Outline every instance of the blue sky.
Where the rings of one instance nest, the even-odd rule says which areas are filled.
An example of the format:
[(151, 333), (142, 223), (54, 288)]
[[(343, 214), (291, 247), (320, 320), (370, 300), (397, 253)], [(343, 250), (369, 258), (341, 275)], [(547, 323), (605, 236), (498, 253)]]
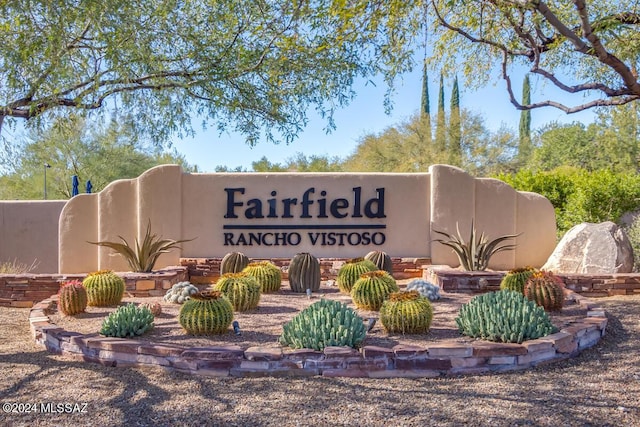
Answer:
[[(325, 131), (326, 121), (311, 112), (309, 124), (294, 142), (288, 145), (263, 142), (252, 148), (247, 145), (241, 135), (231, 134), (220, 134), (214, 129), (198, 132), (194, 138), (174, 139), (173, 146), (185, 156), (189, 163), (198, 165), (202, 172), (213, 172), (217, 164), (234, 168), (241, 165), (250, 171), (251, 163), (265, 156), (273, 163), (280, 163), (300, 152), (308, 156), (313, 154), (345, 157), (352, 153), (363, 135), (380, 132), (388, 127), (399, 123), (418, 111), (420, 105), (422, 70), (417, 67), (413, 72), (405, 75), (397, 83), (396, 91), (392, 98), (394, 107), (390, 115), (385, 114), (383, 102), (386, 88), (382, 82), (376, 86), (362, 82), (355, 84), (356, 97), (348, 107), (335, 112), (336, 129), (327, 135)], [(517, 132), (520, 114), (509, 101), (505, 83), (501, 80), (480, 90), (474, 91), (465, 88), (461, 77), (461, 107), (483, 116), (487, 129), (496, 131), (503, 123)], [(578, 121), (588, 123), (593, 120), (593, 112), (586, 112), (568, 115), (554, 108), (548, 107), (532, 111), (532, 128), (536, 129), (551, 121), (569, 122)], [(566, 99), (568, 95), (553, 89), (548, 85), (539, 85), (532, 79), (532, 101), (541, 100), (545, 94)], [(432, 115), (436, 114), (439, 77), (433, 73), (429, 86)], [(448, 111), (452, 82), (445, 80), (445, 104)], [(512, 79), (516, 95), (521, 93), (522, 76), (516, 76)], [(573, 101), (580, 104), (583, 100), (577, 96)]]

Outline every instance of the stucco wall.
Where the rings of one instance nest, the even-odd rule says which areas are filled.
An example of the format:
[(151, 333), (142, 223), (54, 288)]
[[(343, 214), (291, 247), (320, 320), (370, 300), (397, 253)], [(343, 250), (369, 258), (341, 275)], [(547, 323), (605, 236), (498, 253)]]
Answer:
[(37, 266), (32, 273), (49, 273), (58, 271), (58, 219), (66, 201), (1, 201), (0, 206), (0, 263), (15, 261), (22, 264), (30, 265), (36, 260)]
[(154, 234), (173, 239), (194, 239), (161, 259), (156, 266), (176, 265), (179, 258), (220, 257), (230, 251), (241, 251), (253, 258), (291, 257), (298, 252), (309, 252), (319, 257), (355, 258), (375, 249), (383, 250), (395, 257), (431, 257), (433, 264), (458, 265), (457, 259), (450, 249), (433, 241), (432, 228), (453, 234), (458, 224), (464, 237), (468, 236), (472, 219), (478, 231), (484, 231), (490, 239), (506, 234), (520, 234), (516, 251), (497, 255), (489, 267), (505, 269), (523, 265), (541, 266), (555, 246), (555, 216), (550, 202), (539, 195), (518, 192), (503, 182), (491, 179), (476, 179), (459, 169), (443, 165), (432, 165), (429, 173), (409, 174), (353, 174), (297, 173), (187, 174), (174, 164), (152, 168), (136, 179), (116, 181), (99, 193), (74, 197), (63, 209), (60, 220), (60, 272), (73, 273), (99, 269), (127, 270), (126, 264), (107, 249), (89, 245), (86, 241), (117, 240), (120, 235), (131, 243), (144, 235), (149, 220)]

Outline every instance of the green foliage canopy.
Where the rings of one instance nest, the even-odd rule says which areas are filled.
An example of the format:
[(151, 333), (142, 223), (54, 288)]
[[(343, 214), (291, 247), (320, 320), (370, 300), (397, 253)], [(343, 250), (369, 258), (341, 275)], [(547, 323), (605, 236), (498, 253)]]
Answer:
[(243, 3), (236, 0), (193, 1), (154, 0), (141, 3), (121, 0), (71, 2), (60, 0), (45, 1), (20, 0), (0, 3), (0, 123), (63, 114), (71, 110), (86, 111), (117, 107), (120, 114), (135, 116), (136, 131), (149, 133), (157, 141), (166, 140), (169, 134), (178, 131), (192, 132), (192, 118), (196, 113), (206, 122), (214, 122), (221, 131), (229, 127), (245, 135), (249, 144), (255, 144), (264, 132), (268, 140), (289, 142), (306, 123), (308, 107), (314, 107), (327, 118), (329, 128), (333, 109), (347, 103), (353, 96), (351, 86), (355, 78), (383, 73), (390, 85), (396, 75), (412, 68), (410, 45), (420, 26), (422, 13), (417, 1), (391, 0), (382, 6), (369, 0), (307, 2), (283, 0), (259, 0)]

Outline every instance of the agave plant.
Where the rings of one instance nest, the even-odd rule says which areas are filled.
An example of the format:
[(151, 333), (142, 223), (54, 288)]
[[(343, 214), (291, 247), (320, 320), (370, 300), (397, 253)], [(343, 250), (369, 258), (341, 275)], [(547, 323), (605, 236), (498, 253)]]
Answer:
[(137, 272), (151, 272), (158, 258), (164, 253), (168, 253), (172, 249), (179, 248), (178, 244), (190, 241), (195, 239), (176, 240), (170, 239), (163, 239), (155, 234), (151, 234), (151, 224), (149, 219), (144, 239), (141, 243), (135, 238), (135, 248), (132, 248), (130, 244), (122, 236), (118, 236), (123, 243), (107, 241), (95, 242), (87, 242), (95, 245), (109, 247), (125, 258), (132, 271)]
[(444, 236), (448, 239), (434, 239), (434, 241), (441, 243), (452, 248), (456, 254), (462, 267), (468, 271), (485, 271), (492, 256), (499, 252), (511, 250), (515, 249), (516, 244), (508, 244), (500, 245), (507, 240), (516, 238), (521, 234), (511, 235), (505, 235), (489, 241), (484, 232), (478, 237), (473, 221), (472, 220), (469, 240), (466, 243), (460, 232), (458, 223), (456, 223), (457, 236), (440, 231), (432, 230), (436, 233)]

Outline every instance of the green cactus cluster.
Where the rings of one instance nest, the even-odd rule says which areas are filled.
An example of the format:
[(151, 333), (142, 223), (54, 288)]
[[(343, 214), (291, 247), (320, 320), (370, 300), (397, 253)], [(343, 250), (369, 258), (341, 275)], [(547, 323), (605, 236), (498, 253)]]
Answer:
[(148, 308), (136, 306), (135, 304), (130, 303), (125, 306), (121, 306), (104, 320), (101, 327), (100, 334), (105, 336), (122, 338), (138, 336), (143, 334), (153, 328), (154, 324), (154, 316)]
[(233, 320), (233, 307), (228, 298), (218, 291), (206, 292), (194, 293), (181, 307), (178, 318), (180, 324), (185, 331), (189, 334), (195, 335), (214, 334), (221, 334), (227, 331)]
[(91, 273), (83, 280), (83, 285), (87, 291), (88, 305), (101, 307), (118, 305), (122, 300), (125, 290), (125, 281), (111, 270), (102, 270), (97, 272)]
[(261, 295), (261, 286), (255, 278), (245, 272), (227, 273), (221, 276), (214, 286), (214, 290), (222, 292), (230, 301), (235, 311), (241, 312), (255, 309), (259, 303)]
[(252, 276), (257, 280), (261, 287), (261, 291), (264, 293), (271, 293), (276, 292), (280, 289), (282, 281), (282, 274), (279, 268), (269, 261), (250, 262), (242, 271)]
[(170, 289), (168, 289), (163, 298), (163, 301), (177, 304), (181, 304), (188, 300), (190, 296), (200, 291), (196, 286), (187, 281), (175, 283)]
[(428, 298), (421, 295), (416, 289), (412, 291), (396, 292), (390, 294), (388, 299), (384, 301), (380, 309), (380, 320), (385, 330), (391, 333), (414, 334), (423, 334), (429, 331), (433, 317), (433, 309)]
[(364, 259), (372, 262), (376, 265), (376, 269), (383, 270), (387, 272), (391, 275), (393, 274), (393, 266), (391, 258), (386, 252), (380, 251), (371, 251), (365, 255)]
[(462, 306), (455, 320), (460, 331), (463, 335), (497, 342), (520, 343), (526, 340), (536, 339), (553, 333), (557, 330), (553, 325), (550, 318), (543, 308), (530, 301), (522, 294), (506, 290), (502, 290), (477, 296)]
[(335, 300), (322, 299), (303, 310), (290, 321), (283, 326), (283, 332), (279, 340), (281, 344), (294, 348), (307, 348), (317, 350), (322, 350), (328, 346), (347, 346), (358, 349), (366, 337), (366, 329), (363, 321), (354, 310)]
[(562, 309), (564, 302), (564, 286), (561, 280), (551, 272), (547, 271), (539, 271), (531, 276), (527, 281), (524, 290), (524, 294), (527, 298), (548, 311), (557, 311)]
[(346, 261), (339, 270), (336, 279), (336, 283), (341, 292), (348, 294), (350, 294), (352, 287), (362, 274), (372, 271), (379, 270), (372, 261), (361, 258), (354, 258)]
[(522, 267), (524, 268), (519, 268), (508, 271), (506, 275), (503, 278), (500, 284), (500, 289), (504, 289), (518, 292), (524, 295), (524, 288), (527, 281), (537, 270), (532, 267)]
[(297, 253), (292, 259), (289, 266), (288, 271), (289, 284), (292, 291), (296, 293), (305, 293), (308, 288), (313, 292), (317, 292), (320, 288), (321, 282), (320, 261), (316, 257), (308, 253)]
[(79, 280), (65, 282), (60, 289), (58, 295), (58, 309), (65, 315), (70, 316), (84, 312), (88, 303), (88, 298), (86, 289)]
[(230, 252), (225, 255), (222, 259), (220, 266), (220, 274), (222, 275), (228, 273), (236, 273), (240, 272), (250, 263), (250, 259), (244, 254), (240, 252)]
[(395, 280), (385, 271), (381, 270), (377, 270), (362, 274), (352, 287), (351, 292), (352, 299), (357, 308), (365, 310), (378, 311), (382, 305), (384, 301), (390, 294), (399, 290)]

